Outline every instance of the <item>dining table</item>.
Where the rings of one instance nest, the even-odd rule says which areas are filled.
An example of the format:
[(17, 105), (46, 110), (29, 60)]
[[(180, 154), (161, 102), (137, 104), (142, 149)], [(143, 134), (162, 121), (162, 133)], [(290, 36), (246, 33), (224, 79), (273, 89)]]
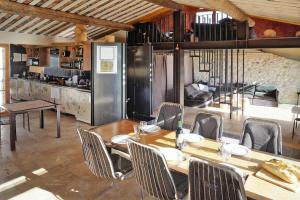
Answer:
[[(192, 143), (185, 146), (181, 151), (188, 158), (193, 157), (217, 163), (226, 163), (238, 168), (245, 174), (248, 175), (244, 185), (247, 197), (254, 199), (281, 199), (290, 200), (300, 199), (300, 193), (291, 191), (275, 184), (257, 177), (256, 174), (261, 168), (260, 164), (265, 161), (276, 158), (276, 159), (283, 160), (296, 165), (300, 167), (300, 160), (272, 154), (255, 150), (251, 150), (246, 156), (236, 156), (232, 155), (226, 162), (219, 152), (219, 144), (217, 141), (205, 138), (205, 139), (198, 143)], [(118, 121), (92, 128), (90, 131), (94, 132), (102, 137), (107, 146), (112, 148), (125, 154), (129, 152), (126, 144), (117, 144), (112, 142), (111, 139), (113, 136), (125, 134), (134, 137), (133, 127), (135, 125), (139, 122), (127, 119), (123, 119)], [(138, 141), (143, 144), (158, 148), (169, 147), (175, 147), (175, 132), (161, 129), (161, 130), (155, 133), (147, 134), (141, 134)], [(189, 159), (185, 159), (180, 162), (167, 162), (169, 169), (188, 175)]]
[(30, 100), (28, 101), (27, 101), (12, 103), (5, 104), (0, 106), (3, 110), (9, 113), (10, 133), (10, 145), (11, 151), (15, 151), (16, 147), (16, 138), (17, 140), (16, 133), (16, 116), (19, 114), (27, 113), (28, 112), (39, 111), (40, 113), (40, 128), (44, 128), (44, 110), (51, 109), (55, 109), (56, 111), (57, 125), (56, 127), (57, 131), (57, 138), (60, 138), (61, 134), (60, 133), (60, 105), (58, 104), (43, 100)]

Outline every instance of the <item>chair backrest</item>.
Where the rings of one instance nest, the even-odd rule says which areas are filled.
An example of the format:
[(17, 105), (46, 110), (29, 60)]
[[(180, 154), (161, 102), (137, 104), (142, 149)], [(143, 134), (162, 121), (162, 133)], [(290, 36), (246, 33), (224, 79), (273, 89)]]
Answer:
[(236, 172), (231, 168), (226, 166), (213, 163), (194, 158), (191, 157), (189, 167), (189, 199), (192, 200), (247, 200), (246, 196), (242, 177)]
[(103, 140), (100, 135), (97, 134), (86, 130), (81, 129), (77, 129), (78, 134), (80, 138), (82, 145), (83, 154), (85, 161), (88, 166), (90, 170), (95, 176), (104, 178), (109, 179), (117, 179), (122, 176), (121, 175), (118, 171), (118, 173), (115, 172), (112, 161), (108, 152), (106, 148), (106, 146)]
[(167, 102), (165, 102), (161, 104), (159, 110), (156, 120), (157, 125), (164, 129), (169, 130), (176, 130), (177, 128), (178, 122), (183, 120), (183, 106), (179, 104)]
[(218, 138), (222, 137), (223, 131), (223, 119), (221, 115), (217, 114), (213, 114), (209, 113), (199, 112), (196, 116), (193, 124), (191, 129), (191, 133), (197, 133), (203, 136), (204, 137), (216, 140)]
[(264, 120), (255, 118), (249, 118), (245, 120), (243, 128), (243, 133), (242, 138), (240, 143), (245, 146), (249, 148), (267, 152), (281, 155), (282, 153), (282, 137), (281, 128), (279, 124), (273, 121)]
[(157, 149), (141, 144), (129, 139), (128, 142), (128, 146), (131, 159), (135, 175), (138, 183), (142, 188), (144, 190), (150, 195), (154, 197), (159, 199), (170, 200), (177, 199), (177, 193), (173, 178), (169, 170), (166, 162), (164, 157)]

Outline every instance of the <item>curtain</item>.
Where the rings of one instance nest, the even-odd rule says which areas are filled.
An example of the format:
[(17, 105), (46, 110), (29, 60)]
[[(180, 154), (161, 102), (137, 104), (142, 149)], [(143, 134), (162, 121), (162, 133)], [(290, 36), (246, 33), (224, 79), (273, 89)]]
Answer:
[(167, 93), (166, 97), (166, 101), (172, 102), (174, 98), (174, 92), (173, 75), (173, 56), (172, 54), (168, 54), (167, 56), (166, 54), (166, 63), (167, 75), (166, 79), (167, 77), (167, 86), (166, 91), (167, 89), (166, 93)]
[(172, 102), (174, 98), (174, 94), (173, 73), (173, 54), (167, 53), (155, 53), (154, 56), (153, 70), (152, 97), (152, 106), (153, 110), (156, 110), (162, 102)]

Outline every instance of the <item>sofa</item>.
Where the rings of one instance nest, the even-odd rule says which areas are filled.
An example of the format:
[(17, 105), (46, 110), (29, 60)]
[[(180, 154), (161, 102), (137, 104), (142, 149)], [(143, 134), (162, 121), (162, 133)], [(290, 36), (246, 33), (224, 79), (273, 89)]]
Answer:
[(185, 106), (194, 107), (205, 107), (209, 105), (213, 102), (213, 93), (208, 91), (208, 89), (199, 87), (199, 85), (195, 83), (191, 84), (189, 84), (185, 86), (184, 91), (185, 98), (184, 101)]
[(266, 85), (260, 84), (262, 85), (257, 85), (255, 86), (253, 95), (252, 100), (252, 104), (255, 105), (265, 106), (278, 107), (278, 100), (279, 92), (275, 86), (271, 85)]

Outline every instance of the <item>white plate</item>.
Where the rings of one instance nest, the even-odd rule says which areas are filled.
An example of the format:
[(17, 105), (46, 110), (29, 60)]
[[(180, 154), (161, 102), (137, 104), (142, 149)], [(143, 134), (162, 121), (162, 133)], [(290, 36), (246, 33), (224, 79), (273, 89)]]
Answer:
[(146, 125), (142, 127), (141, 126), (141, 130), (149, 133), (154, 133), (160, 131), (161, 129), (159, 126), (155, 125)]
[(182, 152), (177, 149), (173, 148), (160, 148), (159, 150), (164, 156), (167, 161), (178, 161), (183, 159), (183, 155)]
[(180, 134), (179, 137), (180, 140), (184, 140), (191, 143), (196, 143), (201, 142), (204, 138), (203, 136), (196, 134), (188, 134), (182, 133), (184, 134)]
[(190, 129), (188, 129), (182, 128), (183, 135), (184, 134), (190, 134)]
[(223, 147), (225, 151), (230, 152), (231, 152), (232, 155), (243, 156), (247, 155), (250, 151), (250, 149), (244, 146), (236, 144), (224, 144)]
[(111, 138), (112, 143), (119, 144), (126, 144), (127, 143), (127, 139), (131, 137), (128, 135), (116, 135)]

